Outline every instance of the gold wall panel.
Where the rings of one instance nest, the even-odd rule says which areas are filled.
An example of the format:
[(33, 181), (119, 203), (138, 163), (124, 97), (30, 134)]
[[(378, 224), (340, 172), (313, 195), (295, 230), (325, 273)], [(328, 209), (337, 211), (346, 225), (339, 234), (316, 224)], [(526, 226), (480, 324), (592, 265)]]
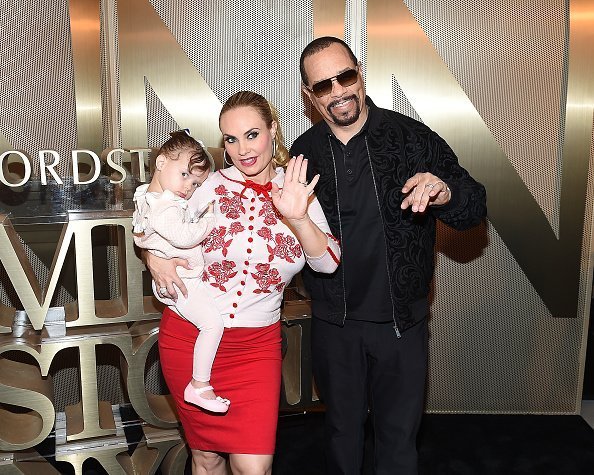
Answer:
[(143, 0), (131, 0), (118, 3), (119, 53), (119, 73), (122, 143), (129, 147), (147, 144), (146, 80), (178, 124), (193, 131), (200, 131), (200, 137), (208, 146), (217, 146), (220, 141), (220, 133), (218, 129), (218, 116), (221, 104), (208, 85), (198, 73), (176, 40), (159, 17), (150, 2)]
[[(580, 255), (588, 163), (584, 158), (588, 156), (591, 139), (594, 65), (592, 57), (583, 49), (594, 40), (594, 33), (575, 21), (576, 27), (570, 30), (570, 56), (567, 91), (568, 103), (565, 125), (566, 136), (564, 140), (561, 199), (561, 217), (559, 239), (555, 234), (541, 209), (495, 140), (485, 123), (404, 3), (370, 0), (368, 4), (368, 48), (367, 85), (369, 94), (386, 107), (392, 106), (391, 73), (395, 76), (406, 96), (423, 121), (439, 133), (458, 154), (461, 162), (487, 188), (489, 220), (497, 229), (554, 316), (575, 317), (579, 311), (577, 306), (580, 274)], [(573, 16), (583, 8), (579, 2), (572, 2)], [(547, 266), (542, 265), (543, 256), (547, 256)], [(571, 106), (574, 100), (580, 107)]]
[[(0, 18), (0, 52), (10, 60), (0, 64), (0, 151), (21, 150), (31, 157), (33, 179), (38, 178), (38, 150), (50, 149), (60, 152), (59, 176), (68, 177), (72, 149), (88, 149), (105, 158), (111, 148), (151, 150), (175, 127), (188, 127), (211, 147), (219, 146), (218, 115), (223, 100), (239, 88), (254, 88), (277, 103), (289, 143), (310, 124), (304, 116), (315, 117), (299, 95), (298, 53), (314, 36), (333, 35), (360, 42), (352, 48), (361, 51), (368, 93), (377, 104), (421, 119), (448, 141), (469, 171), (487, 186), (489, 219), (483, 227), (461, 233), (439, 225), (437, 264), (432, 307), (427, 411), (437, 412), (537, 413), (572, 414), (579, 411), (592, 280), (592, 262), (594, 57), (588, 52), (594, 42), (594, 6), (587, 0), (549, 0), (536, 7), (507, 0), (466, 2), (407, 0), (312, 0), (226, 3), (153, 0), (72, 0), (36, 6), (23, 4)], [(8, 473), (58, 473), (68, 465), (79, 475), (93, 458), (109, 473), (181, 473), (188, 457), (171, 398), (160, 380), (156, 352), (159, 312), (131, 239), (131, 191), (148, 178), (149, 164), (138, 163), (138, 154), (124, 153), (122, 160), (129, 175), (121, 184), (109, 184), (104, 180), (87, 187), (30, 184), (13, 190), (0, 183), (0, 471)], [(301, 301), (288, 301), (284, 309), (283, 410), (303, 411), (319, 403), (311, 378), (309, 307)], [(25, 206), (49, 196), (62, 201), (57, 209), (45, 207), (27, 223), (20, 214)], [(534, 54), (528, 46), (540, 36), (562, 44), (547, 54)], [(53, 464), (32, 447), (54, 436)], [(139, 443), (130, 455), (123, 425), (137, 426)], [(503, 36), (473, 43), (476, 32), (488, 32), (496, 20)], [(535, 102), (534, 86), (549, 92), (552, 100)], [(23, 79), (14, 73), (15, 61), (33, 72)], [(21, 17), (32, 29), (12, 28)], [(520, 45), (521, 31), (534, 36)], [(354, 25), (366, 21), (364, 31), (354, 31)], [(509, 64), (510, 73), (496, 73)], [(8, 160), (1, 163), (7, 177)]]
[[(9, 220), (4, 219), (4, 225), (0, 229), (0, 237), (6, 244), (0, 252), (0, 257), (12, 284), (21, 301), (34, 329), (39, 330), (43, 327), (50, 303), (59, 280), (65, 258), (72, 240), (74, 240), (76, 259), (76, 268), (77, 300), (65, 306), (67, 326), (83, 326), (130, 321), (159, 318), (159, 314), (151, 304), (153, 299), (142, 296), (141, 275), (145, 268), (135, 254), (130, 225), (131, 212), (70, 212), (68, 223), (64, 224), (62, 234), (56, 248), (47, 286), (43, 290), (27, 260), (21, 243)], [(120, 277), (121, 288), (117, 298), (107, 301), (94, 300), (95, 286), (93, 272), (93, 252), (91, 234), (94, 228), (100, 226), (118, 227), (115, 244), (119, 251)], [(102, 219), (100, 214), (107, 215)]]
[(344, 40), (345, 22), (345, 2), (340, 0), (313, 0), (313, 14), (314, 18), (313, 33), (314, 38), (325, 36), (334, 36)]
[(98, 0), (71, 0), (69, 4), (72, 41), (72, 53), (75, 76), (75, 86), (77, 114), (77, 141), (85, 148), (92, 150), (101, 150), (103, 142), (101, 83), (100, 39), (100, 6)]
[[(69, 1), (58, 2), (44, 2), (38, 5), (4, 2), (0, 19), (0, 47), (1, 51), (0, 72), (1, 81), (0, 94), (0, 137), (0, 154), (6, 150), (21, 150), (35, 158), (40, 149), (56, 149), (64, 159), (56, 168), (61, 176), (69, 176), (69, 152), (76, 148), (77, 140), (76, 97), (73, 66)], [(32, 168), (33, 176), (39, 173), (38, 162), (34, 160)], [(90, 81), (100, 84), (101, 78)], [(97, 131), (101, 134), (101, 121)]]

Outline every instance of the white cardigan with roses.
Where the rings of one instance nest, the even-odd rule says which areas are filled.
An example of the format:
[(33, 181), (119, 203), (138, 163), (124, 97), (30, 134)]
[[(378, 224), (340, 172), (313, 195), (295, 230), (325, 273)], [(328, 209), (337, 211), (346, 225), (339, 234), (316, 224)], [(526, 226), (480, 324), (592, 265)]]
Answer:
[[(246, 187), (244, 178), (234, 166), (214, 173), (196, 190), (188, 203), (197, 211), (205, 208), (210, 201), (215, 200), (215, 227), (202, 243), (205, 265), (202, 278), (208, 291), (215, 300), (226, 327), (264, 327), (280, 320), (280, 309), (284, 288), (303, 267), (306, 262), (317, 272), (333, 273), (339, 264), (340, 248), (337, 241), (331, 234), (325, 217), (317, 199), (313, 198), (308, 206), (308, 214), (312, 220), (328, 237), (327, 250), (320, 256), (314, 257), (306, 256), (295, 236), (274, 206), (268, 192)], [(284, 170), (278, 167), (273, 182), (282, 187), (284, 178)]]

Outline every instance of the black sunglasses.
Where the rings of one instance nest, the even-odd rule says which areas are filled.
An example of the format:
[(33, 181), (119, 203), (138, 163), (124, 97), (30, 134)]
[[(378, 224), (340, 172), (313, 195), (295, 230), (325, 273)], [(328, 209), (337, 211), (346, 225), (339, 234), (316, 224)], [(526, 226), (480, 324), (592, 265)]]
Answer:
[(334, 78), (343, 87), (347, 87), (356, 83), (358, 79), (358, 66), (357, 69), (349, 69), (333, 77), (323, 80), (312, 85), (311, 88), (306, 86), (306, 88), (319, 98), (329, 94), (332, 90), (333, 85), (332, 85)]

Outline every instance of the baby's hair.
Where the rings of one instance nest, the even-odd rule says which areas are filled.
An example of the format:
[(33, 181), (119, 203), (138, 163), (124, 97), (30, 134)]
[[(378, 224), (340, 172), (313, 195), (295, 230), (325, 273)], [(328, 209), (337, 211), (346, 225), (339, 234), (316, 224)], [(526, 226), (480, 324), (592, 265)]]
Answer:
[(188, 131), (185, 129), (176, 131), (170, 133), (170, 137), (160, 148), (157, 155), (163, 155), (172, 160), (177, 160), (180, 154), (185, 151), (191, 152), (188, 169), (191, 173), (195, 169), (202, 171), (207, 171), (210, 167), (210, 162), (208, 158), (208, 153), (202, 143), (191, 136)]

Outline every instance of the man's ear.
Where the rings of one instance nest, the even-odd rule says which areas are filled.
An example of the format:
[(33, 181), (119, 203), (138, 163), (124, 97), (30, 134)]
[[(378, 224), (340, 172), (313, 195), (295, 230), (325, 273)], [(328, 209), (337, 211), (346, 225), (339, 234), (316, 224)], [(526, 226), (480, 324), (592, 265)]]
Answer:
[(311, 96), (311, 92), (302, 82), (301, 86), (302, 92), (307, 95), (308, 98), (311, 103), (313, 104), (313, 101)]
[(167, 159), (163, 154), (159, 154), (156, 159), (155, 162), (155, 166), (156, 170), (161, 171)]

